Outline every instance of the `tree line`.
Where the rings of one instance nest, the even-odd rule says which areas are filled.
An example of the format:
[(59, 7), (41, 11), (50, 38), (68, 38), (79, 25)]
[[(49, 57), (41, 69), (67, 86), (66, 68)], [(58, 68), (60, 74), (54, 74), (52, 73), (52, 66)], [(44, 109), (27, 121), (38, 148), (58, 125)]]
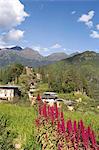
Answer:
[(53, 65), (46, 66), (44, 67), (38, 68), (38, 72), (42, 75), (42, 79), (44, 83), (48, 83), (49, 89), (54, 91), (57, 92), (70, 93), (74, 91), (78, 91), (78, 90), (87, 94), (88, 96), (96, 98), (99, 97), (98, 90), (99, 92), (99, 69), (97, 68), (92, 64), (88, 64), (88, 63), (80, 65), (68, 64), (61, 62), (60, 62)]
[(0, 69), (0, 83), (3, 84), (8, 84), (10, 82), (17, 80), (20, 75), (22, 74), (24, 67), (23, 65), (19, 64), (13, 64), (11, 65), (10, 65)]

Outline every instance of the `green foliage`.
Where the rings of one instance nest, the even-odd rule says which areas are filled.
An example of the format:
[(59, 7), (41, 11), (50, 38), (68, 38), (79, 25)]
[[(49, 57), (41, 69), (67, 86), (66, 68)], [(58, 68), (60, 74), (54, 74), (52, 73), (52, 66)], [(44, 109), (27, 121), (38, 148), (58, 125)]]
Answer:
[(18, 84), (21, 86), (21, 90), (22, 96), (25, 96), (23, 97), (27, 96), (27, 92), (28, 92), (30, 85), (29, 87), (30, 80), (31, 78), (25, 74), (21, 74), (19, 78)]
[[(44, 67), (40, 68), (40, 72), (43, 77), (47, 79), (45, 80), (44, 78), (43, 81), (44, 82), (48, 83), (48, 88), (49, 86), (50, 90), (58, 92), (68, 93), (72, 92), (77, 91), (85, 92), (88, 96), (94, 99), (98, 99), (99, 97), (99, 76), (99, 56), (96, 56), (96, 54), (92, 53), (92, 58), (90, 52), (86, 52), (88, 53), (78, 55), (67, 59), (63, 61)], [(42, 73), (43, 71), (43, 75)]]
[(20, 75), (23, 71), (23, 67), (24, 69), (23, 65), (19, 64), (15, 64), (8, 66), (4, 68), (0, 69), (0, 82), (3, 84), (8, 84), (6, 83), (11, 82), (15, 80), (16, 79), (17, 80)]
[(49, 90), (48, 85), (47, 83), (38, 83), (38, 88), (40, 93), (42, 93)]
[(13, 141), (16, 136), (16, 134), (9, 129), (10, 124), (9, 123), (9, 118), (5, 116), (7, 115), (2, 115), (1, 117), (0, 115), (0, 149), (5, 150), (14, 150), (15, 148), (14, 149)]
[[(28, 147), (32, 147), (31, 146), (33, 142), (33, 134), (35, 127), (35, 119), (37, 115), (37, 113), (34, 107), (26, 107), (8, 104), (0, 104), (0, 116), (4, 115), (4, 117), (5, 119), (5, 116), (9, 116), (9, 120), (10, 124), (9, 125), (9, 129), (10, 131), (14, 131), (19, 136), (18, 140), (22, 145), (22, 147), (27, 147), (28, 144)], [(31, 150), (30, 148), (29, 150)]]

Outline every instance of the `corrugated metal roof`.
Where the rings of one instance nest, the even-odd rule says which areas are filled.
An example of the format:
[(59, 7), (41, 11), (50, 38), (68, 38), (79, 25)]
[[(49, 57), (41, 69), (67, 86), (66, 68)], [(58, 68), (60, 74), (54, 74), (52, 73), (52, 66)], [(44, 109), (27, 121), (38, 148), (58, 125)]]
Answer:
[(0, 88), (20, 88), (20, 86), (12, 85), (0, 85)]

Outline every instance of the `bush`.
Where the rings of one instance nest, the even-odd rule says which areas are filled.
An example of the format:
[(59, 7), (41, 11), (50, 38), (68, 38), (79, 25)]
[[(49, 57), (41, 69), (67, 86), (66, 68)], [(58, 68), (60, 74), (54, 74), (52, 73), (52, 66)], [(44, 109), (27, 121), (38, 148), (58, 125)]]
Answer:
[(0, 118), (0, 149), (5, 150), (14, 150), (15, 149), (13, 143), (13, 141), (16, 136), (16, 134), (9, 129), (9, 125), (10, 123), (8, 118), (4, 115), (3, 114)]

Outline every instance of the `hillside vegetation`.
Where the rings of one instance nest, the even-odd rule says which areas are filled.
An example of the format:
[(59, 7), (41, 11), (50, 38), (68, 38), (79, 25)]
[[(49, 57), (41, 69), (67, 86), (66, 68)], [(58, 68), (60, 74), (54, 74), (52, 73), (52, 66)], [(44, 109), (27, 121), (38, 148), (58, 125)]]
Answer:
[(86, 94), (90, 97), (96, 99), (98, 99), (99, 97), (99, 60), (99, 54), (92, 52), (87, 51), (85, 52), (66, 59), (55, 64), (50, 65), (45, 67), (39, 68), (38, 70), (42, 75), (43, 82), (47, 82), (50, 89), (51, 90), (58, 92), (66, 93), (70, 93), (74, 91), (78, 91), (78, 90)]

